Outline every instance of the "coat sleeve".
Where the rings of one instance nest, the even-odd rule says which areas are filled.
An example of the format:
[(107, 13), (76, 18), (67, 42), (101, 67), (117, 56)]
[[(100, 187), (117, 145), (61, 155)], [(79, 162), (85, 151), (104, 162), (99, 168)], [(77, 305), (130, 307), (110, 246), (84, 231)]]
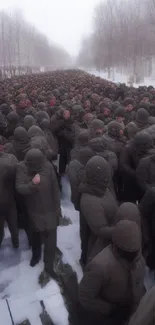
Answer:
[(102, 205), (96, 204), (95, 198), (94, 200), (92, 196), (91, 201), (89, 200), (81, 199), (81, 211), (84, 216), (86, 221), (90, 228), (93, 234), (95, 234), (95, 235), (106, 239), (110, 239), (111, 237), (112, 230), (111, 227), (108, 227), (107, 222), (105, 217), (105, 213)]
[(95, 261), (92, 261), (87, 267), (81, 282), (79, 286), (79, 299), (81, 304), (86, 310), (103, 314), (104, 315), (109, 315), (113, 309), (113, 305), (107, 302), (102, 298), (101, 297), (100, 293), (102, 287), (102, 292), (105, 284), (106, 287), (108, 281), (104, 278), (103, 274), (103, 270), (99, 269), (101, 268), (93, 262)]
[(127, 174), (129, 176), (133, 178), (137, 177), (136, 176), (136, 172), (130, 165), (130, 160), (129, 147), (125, 146), (122, 150), (120, 156), (120, 167), (122, 171), (123, 172)]
[(148, 178), (148, 171), (149, 165), (148, 167), (144, 159), (142, 159), (139, 164), (137, 168), (136, 173), (137, 182), (140, 188), (145, 192), (149, 189)]
[(56, 173), (53, 166), (51, 164), (51, 176), (52, 192), (52, 198), (54, 203), (54, 207), (56, 212), (56, 216), (58, 217), (58, 222), (59, 224), (59, 219), (61, 215), (61, 210), (60, 195), (60, 191), (58, 182), (57, 178)]
[(26, 195), (30, 195), (36, 191), (37, 191), (37, 185), (36, 185), (31, 182), (27, 182), (27, 178), (22, 165), (18, 164), (17, 166), (16, 173), (16, 191), (21, 194), (25, 196)]

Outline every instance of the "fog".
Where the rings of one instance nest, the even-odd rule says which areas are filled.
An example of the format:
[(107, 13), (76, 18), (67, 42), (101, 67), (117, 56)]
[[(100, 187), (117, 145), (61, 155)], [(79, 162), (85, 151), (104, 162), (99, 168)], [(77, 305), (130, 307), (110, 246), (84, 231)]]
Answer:
[(32, 23), (51, 40), (64, 47), (71, 55), (75, 56), (78, 52), (80, 47), (80, 43), (83, 36), (91, 31), (92, 25), (92, 20), (93, 10), (95, 6), (99, 1), (97, 0), (40, 0), (42, 1), (34, 0), (0, 0), (0, 10), (11, 11), (16, 8), (21, 8), (23, 12), (26, 19)]

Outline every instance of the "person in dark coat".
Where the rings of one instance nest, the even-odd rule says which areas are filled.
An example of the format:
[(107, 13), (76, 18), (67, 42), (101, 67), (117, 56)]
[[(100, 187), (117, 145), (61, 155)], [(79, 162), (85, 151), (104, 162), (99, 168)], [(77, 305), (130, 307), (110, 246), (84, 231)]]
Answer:
[(138, 185), (143, 193), (145, 194), (145, 193), (149, 188), (154, 187), (155, 187), (155, 152), (154, 154), (142, 159), (141, 160), (136, 170), (136, 174)]
[(26, 154), (29, 149), (29, 140), (27, 131), (22, 127), (20, 126), (15, 129), (14, 134), (12, 141), (13, 152), (19, 161), (23, 161)]
[(108, 189), (110, 181), (111, 173), (110, 168), (108, 164), (105, 159), (99, 156), (95, 156), (89, 160), (85, 167), (85, 174), (84, 183), (81, 183), (79, 190), (81, 194), (80, 211), (82, 218), (84, 218), (90, 229), (90, 234), (88, 244), (88, 249), (87, 258), (89, 260), (99, 253), (99, 252), (111, 242), (111, 236), (113, 227), (115, 224), (115, 217), (117, 209), (117, 203), (110, 191)]
[(89, 139), (91, 139), (102, 136), (104, 134), (105, 130), (104, 122), (98, 119), (94, 119), (90, 125), (89, 128)]
[(148, 128), (149, 126), (149, 114), (144, 108), (139, 108), (136, 114), (136, 117), (134, 122), (130, 122), (130, 123), (126, 125), (126, 129), (127, 137), (129, 140), (134, 138), (134, 137), (136, 134), (137, 133)]
[(53, 133), (52, 134), (50, 120), (44, 119), (43, 120), (40, 125), (41, 128), (44, 132), (45, 137), (50, 147), (53, 151), (54, 154), (57, 160), (58, 150), (58, 141), (56, 137)]
[(151, 136), (145, 132), (139, 132), (141, 133), (137, 133), (135, 137), (132, 141), (132, 142), (125, 146), (122, 151), (120, 157), (120, 170), (121, 176), (123, 180), (124, 186), (124, 196), (123, 200), (126, 201), (130, 201), (134, 203), (142, 198), (143, 194), (143, 193), (140, 189), (137, 183), (136, 170), (138, 166), (141, 159), (147, 156), (148, 152), (152, 148), (153, 144)]
[(4, 153), (2, 150), (0, 153), (0, 194), (1, 192), (0, 199), (0, 246), (1, 244), (3, 239), (5, 222), (7, 222), (8, 227), (11, 234), (11, 236), (12, 244), (14, 248), (18, 248), (19, 244), (18, 234), (17, 215), (16, 205), (15, 198), (15, 192), (14, 187), (15, 181), (16, 167), (18, 162), (15, 156), (10, 154)]
[(104, 140), (107, 144), (107, 149), (110, 151), (115, 152), (119, 159), (120, 153), (125, 144), (126, 140), (124, 136), (124, 131), (122, 126), (119, 122), (113, 121), (112, 121), (108, 124), (107, 129), (108, 127), (108, 131), (106, 135), (103, 135)]
[(79, 152), (80, 149), (88, 147), (89, 135), (89, 131), (87, 130), (82, 130), (79, 134), (75, 142), (74, 148), (71, 151), (71, 159), (75, 159), (78, 158)]
[(14, 134), (15, 129), (19, 126), (19, 118), (18, 114), (14, 111), (10, 112), (7, 116), (7, 121), (8, 123), (7, 128), (5, 134), (5, 135), (7, 138), (7, 139), (11, 137), (12, 138)]
[(52, 116), (51, 121), (51, 129), (53, 133), (57, 136), (59, 144), (59, 152), (60, 156), (59, 163), (59, 170), (60, 176), (64, 174), (66, 170), (66, 167), (70, 159), (70, 153), (73, 148), (75, 141), (75, 134), (73, 125), (73, 121), (69, 109), (63, 109), (56, 114)]
[(55, 277), (53, 266), (55, 255), (56, 246), (57, 238), (57, 227), (59, 222), (60, 212), (60, 193), (55, 173), (52, 165), (47, 161), (45, 157), (40, 150), (36, 149), (30, 149), (27, 154), (24, 161), (18, 164), (17, 168), (16, 179), (16, 190), (25, 197), (28, 216), (31, 224), (32, 234), (32, 258), (30, 264), (33, 268), (40, 260), (41, 256), (41, 250), (42, 236), (45, 244), (44, 251), (44, 261), (45, 277), (47, 273), (51, 277)]
[(6, 128), (7, 130), (7, 122), (5, 118), (1, 112), (0, 113), (0, 135), (5, 136)]
[(112, 244), (103, 249), (85, 268), (84, 275), (79, 286), (79, 300), (82, 307), (81, 310), (85, 316), (84, 320), (86, 324), (95, 324), (100, 325), (104, 324), (113, 325), (123, 325), (129, 318), (136, 309), (141, 299), (145, 293), (144, 283), (145, 269), (145, 263), (141, 253), (141, 233), (139, 228), (134, 221), (122, 220), (116, 226), (113, 230), (112, 237)]

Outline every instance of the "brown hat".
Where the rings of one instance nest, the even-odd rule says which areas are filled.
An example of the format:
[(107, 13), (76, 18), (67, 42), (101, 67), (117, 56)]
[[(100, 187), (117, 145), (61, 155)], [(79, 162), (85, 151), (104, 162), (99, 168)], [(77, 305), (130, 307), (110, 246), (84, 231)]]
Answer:
[(118, 222), (113, 232), (112, 239), (113, 243), (119, 248), (127, 252), (138, 252), (141, 248), (142, 241), (141, 237), (141, 233), (140, 229), (136, 223), (132, 221), (127, 220), (123, 220), (119, 222)]

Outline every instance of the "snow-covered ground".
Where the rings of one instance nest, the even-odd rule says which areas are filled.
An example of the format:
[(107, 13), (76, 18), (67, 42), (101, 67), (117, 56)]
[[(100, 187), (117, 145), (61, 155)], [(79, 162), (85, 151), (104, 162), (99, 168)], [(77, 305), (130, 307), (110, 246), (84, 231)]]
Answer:
[[(7, 304), (8, 301), (15, 325), (28, 318), (31, 324), (32, 325), (42, 325), (39, 315), (40, 315), (42, 311), (41, 306), (39, 301), (43, 300), (47, 310), (51, 318), (56, 325), (68, 325), (68, 314), (58, 285), (55, 281), (51, 281), (43, 290), (38, 283), (38, 277), (43, 269), (43, 262), (40, 262), (35, 268), (31, 268), (29, 264), (31, 256), (31, 252), (28, 247), (27, 239), (25, 235), (24, 231), (20, 231), (20, 249), (15, 251), (11, 245), (10, 236), (8, 231), (6, 231), (5, 238), (2, 246), (0, 250), (0, 312), (0, 324), (5, 325), (12, 325)], [(79, 264), (80, 250), (79, 225), (79, 214), (75, 211), (73, 206), (70, 201), (70, 188), (66, 177), (63, 180), (62, 203), (62, 214), (70, 218), (73, 224), (62, 227), (58, 227), (58, 246), (62, 252), (64, 261), (70, 264), (77, 273), (78, 279), (80, 280), (82, 276), (82, 271)]]
[[(123, 83), (128, 84), (128, 82), (129, 76), (120, 73), (115, 71), (115, 72), (111, 78), (108, 78), (108, 73), (104, 71), (98, 71), (94, 69), (89, 69), (91, 70), (86, 70), (88, 73), (93, 74), (107, 80), (117, 83)], [(144, 81), (138, 84), (133, 84), (134, 87), (144, 86), (148, 86), (151, 85), (155, 87), (155, 78), (151, 77), (147, 78), (148, 77), (144, 78)]]

